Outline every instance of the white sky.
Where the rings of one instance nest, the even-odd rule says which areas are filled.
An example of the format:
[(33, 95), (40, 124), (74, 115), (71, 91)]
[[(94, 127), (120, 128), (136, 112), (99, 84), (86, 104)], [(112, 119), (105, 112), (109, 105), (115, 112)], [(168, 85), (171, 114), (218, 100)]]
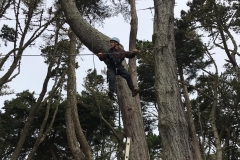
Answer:
[[(25, 90), (29, 90), (31, 92), (35, 91), (35, 93), (40, 93), (45, 76), (46, 76), (47, 68), (46, 64), (44, 64), (42, 57), (28, 57), (26, 56), (22, 58), (21, 69), (21, 74), (11, 82), (7, 84), (17, 93), (21, 92)], [(110, 37), (118, 37), (126, 50), (128, 50), (129, 36), (130, 29), (130, 25), (123, 20), (122, 15), (118, 15), (120, 16), (112, 18), (104, 21), (104, 27), (97, 27), (98, 30)], [(138, 20), (139, 24), (138, 29), (138, 34), (137, 38), (141, 40), (147, 40), (151, 41), (153, 30), (153, 16), (154, 10), (150, 11), (151, 10), (138, 10)], [(93, 56), (84, 56), (76, 58), (80, 66), (76, 71), (77, 75), (77, 91), (80, 93), (83, 88), (82, 85), (83, 79), (86, 75), (86, 70), (90, 69), (90, 68), (94, 69), (93, 60)], [(175, 17), (179, 17), (181, 9), (187, 10), (186, 4), (188, 0), (176, 0), (175, 13)], [(146, 8), (153, 7), (153, 0), (137, 0), (137, 10)], [(94, 58), (96, 67), (98, 71), (98, 74), (101, 74), (100, 70), (104, 68), (105, 66), (103, 62), (99, 61), (96, 55)], [(41, 54), (37, 46), (36, 47), (30, 48), (25, 51), (24, 50), (24, 54)], [(6, 96), (0, 96), (0, 108), (3, 107), (3, 102), (6, 100), (11, 100), (16, 95), (10, 95)], [(8, 50), (3, 50), (3, 45), (1, 45), (1, 53), (6, 54)], [(0, 27), (7, 22), (0, 20)], [(81, 53), (91, 53), (86, 49)], [(0, 72), (0, 77), (4, 74)], [(40, 45), (42, 43), (40, 42), (36, 45)], [(52, 89), (50, 85), (48, 89)], [(6, 66), (5, 69), (9, 69)], [(10, 49), (11, 45), (8, 46)], [(35, 97), (38, 98), (37, 94)], [(81, 57), (83, 60), (82, 62)]]

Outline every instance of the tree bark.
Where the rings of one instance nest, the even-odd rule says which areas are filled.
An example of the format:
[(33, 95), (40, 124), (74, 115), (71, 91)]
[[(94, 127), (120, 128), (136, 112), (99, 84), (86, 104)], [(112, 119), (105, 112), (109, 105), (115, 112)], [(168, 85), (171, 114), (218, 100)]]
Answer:
[[(137, 33), (138, 29), (138, 19), (136, 9), (136, 4), (135, 0), (129, 0), (129, 1), (131, 8), (131, 27), (129, 41), (129, 50), (131, 51), (136, 48)], [(136, 57), (135, 57), (129, 60), (129, 66), (128, 70), (131, 75), (133, 83), (133, 84), (137, 89), (138, 87), (137, 69), (136, 62)], [(141, 114), (141, 108), (139, 95), (138, 94), (135, 98), (136, 102), (138, 106), (135, 106), (139, 108)]]
[[(70, 47), (70, 52), (68, 64), (68, 69), (67, 76), (68, 74), (67, 89), (67, 104), (66, 115), (66, 119), (67, 137), (69, 145), (73, 155), (76, 160), (80, 160), (84, 159), (88, 160), (92, 160), (92, 156), (90, 148), (82, 131), (77, 113), (77, 99), (76, 94), (77, 96), (76, 87), (76, 77), (75, 68), (76, 48), (76, 35), (70, 30), (69, 29)], [(77, 134), (83, 149), (83, 151), (81, 150), (77, 140)]]
[[(132, 138), (131, 149), (130, 156), (131, 160), (138, 160), (142, 159), (147, 160), (149, 159), (149, 155), (144, 130), (142, 117), (136, 101), (132, 98), (131, 93), (127, 86), (126, 81), (121, 78), (117, 78), (116, 83), (119, 105), (122, 112), (125, 135)], [(101, 33), (95, 29), (83, 19), (76, 7), (74, 0), (70, 0), (66, 1), (65, 0), (61, 0), (62, 7), (63, 9), (68, 23), (77, 36), (86, 47), (94, 53), (103, 52), (107, 51), (109, 48), (109, 42), (110, 38), (105, 35)]]
[(207, 49), (207, 53), (210, 58), (210, 59), (213, 63), (215, 68), (214, 80), (213, 89), (213, 95), (214, 97), (210, 114), (210, 122), (214, 138), (215, 138), (214, 143), (215, 143), (216, 151), (215, 155), (215, 159), (220, 160), (224, 159), (223, 158), (222, 156), (223, 152), (223, 149), (222, 149), (220, 137), (217, 129), (216, 120), (216, 112), (218, 100), (218, 86), (219, 82), (218, 73), (218, 68), (216, 63), (208, 50)]
[[(191, 145), (193, 152), (193, 159), (196, 160), (202, 160), (200, 149), (197, 136), (193, 118), (192, 115), (192, 108), (190, 100), (188, 93), (187, 87), (184, 83), (182, 84), (183, 92), (184, 96), (187, 110), (187, 116), (189, 128), (191, 140)], [(179, 67), (179, 73), (180, 79), (183, 83), (185, 81), (183, 73), (183, 71), (182, 67)]]
[[(76, 61), (75, 63), (76, 56), (69, 56), (68, 75), (68, 82), (71, 82), (68, 84), (68, 88), (70, 89), (69, 97), (70, 96), (68, 100), (70, 100), (69, 104), (69, 106), (71, 102), (72, 110), (72, 118), (74, 125), (75, 131), (78, 139), (81, 145), (82, 150), (84, 154), (88, 160), (93, 160), (91, 149), (87, 141), (82, 129), (79, 118), (78, 113), (77, 106), (77, 102), (76, 79), (76, 75), (75, 68)], [(73, 52), (75, 51), (76, 53), (76, 39), (77, 39), (76, 35), (72, 32), (70, 34), (70, 40), (74, 42), (73, 43), (71, 47), (71, 52), (70, 54), (72, 55), (77, 54)], [(71, 94), (73, 95), (70, 95)]]
[(155, 80), (156, 90), (159, 115), (159, 133), (162, 140), (163, 150), (164, 160), (193, 160), (188, 132), (188, 125), (185, 116), (183, 107), (181, 101), (178, 84), (177, 73), (176, 57), (175, 52), (174, 29), (174, 10), (175, 0), (154, 0), (155, 13), (154, 18), (154, 29), (153, 40), (155, 51)]

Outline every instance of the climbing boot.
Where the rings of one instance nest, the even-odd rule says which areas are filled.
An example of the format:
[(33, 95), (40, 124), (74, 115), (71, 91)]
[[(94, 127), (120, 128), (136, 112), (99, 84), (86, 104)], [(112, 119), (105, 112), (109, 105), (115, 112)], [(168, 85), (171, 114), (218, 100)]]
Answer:
[(140, 91), (140, 89), (133, 89), (132, 92), (132, 97), (135, 97)]
[(108, 95), (111, 100), (114, 100), (114, 93), (110, 91), (109, 93), (108, 91)]

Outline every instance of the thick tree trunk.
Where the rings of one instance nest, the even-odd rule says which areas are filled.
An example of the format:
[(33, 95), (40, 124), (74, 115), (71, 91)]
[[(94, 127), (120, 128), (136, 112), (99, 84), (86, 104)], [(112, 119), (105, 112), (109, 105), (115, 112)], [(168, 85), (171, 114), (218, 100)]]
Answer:
[[(123, 118), (123, 122), (125, 130), (125, 136), (132, 137), (131, 152), (130, 152), (132, 160), (143, 160), (141, 159), (148, 160), (149, 158), (149, 154), (144, 131), (143, 122), (139, 107), (138, 101), (137, 103), (133, 97), (132, 99), (131, 93), (127, 86), (125, 81), (121, 78), (117, 78), (117, 91), (119, 103), (122, 112)], [(65, 0), (61, 0), (62, 6), (68, 22), (74, 32), (84, 45), (94, 53), (103, 52), (108, 50), (110, 46), (109, 47), (109, 42), (110, 38), (96, 30), (91, 25), (86, 22), (80, 14), (76, 7), (74, 0), (70, 0), (66, 1)]]
[(74, 0), (67, 0), (69, 1), (64, 0), (60, 0), (66, 18), (68, 23), (73, 31), (76, 35), (86, 47), (94, 53), (96, 54), (100, 52), (106, 53), (108, 50), (110, 46), (109, 43), (110, 38), (100, 32), (91, 26), (81, 15), (77, 8)]
[(185, 116), (181, 101), (178, 84), (177, 74), (176, 57), (175, 53), (174, 30), (174, 13), (173, 15), (175, 0), (154, 0), (155, 11), (154, 22), (154, 28), (153, 41), (155, 49), (155, 80), (156, 87), (157, 101), (159, 109), (159, 130), (162, 141), (163, 147), (163, 155), (165, 160), (192, 160), (193, 158), (191, 150), (189, 137), (188, 132), (188, 125)]
[[(82, 129), (80, 125), (79, 118), (77, 114), (77, 99), (76, 94), (77, 96), (76, 87), (76, 77), (75, 68), (76, 48), (76, 35), (71, 31), (69, 31), (70, 43), (70, 54), (68, 64), (68, 69), (67, 76), (68, 74), (67, 88), (67, 104), (66, 115), (66, 119), (67, 137), (69, 145), (73, 155), (76, 160), (80, 160), (84, 159), (88, 160), (92, 160), (92, 156), (90, 148), (82, 131)], [(78, 144), (77, 135), (83, 149), (83, 152), (80, 148), (80, 145)]]
[[(196, 133), (196, 131), (192, 114), (192, 108), (190, 100), (188, 93), (187, 86), (184, 84), (182, 84), (184, 96), (187, 110), (187, 116), (189, 128), (190, 134), (193, 153), (193, 159), (196, 160), (200, 160), (202, 159), (199, 145), (198, 140)], [(180, 79), (183, 83), (185, 81), (183, 73), (183, 69), (180, 67), (179, 68), (179, 73)]]
[[(126, 81), (119, 77), (116, 79), (118, 79), (116, 84), (118, 93), (118, 103), (120, 107), (122, 114), (123, 123), (124, 127), (124, 132), (126, 137), (131, 137), (130, 158), (132, 160), (148, 160), (150, 159), (147, 145), (146, 140), (142, 118), (140, 111), (138, 107), (138, 103), (134, 101), (134, 98), (132, 98), (131, 94), (126, 86)], [(133, 103), (128, 103), (131, 102)]]

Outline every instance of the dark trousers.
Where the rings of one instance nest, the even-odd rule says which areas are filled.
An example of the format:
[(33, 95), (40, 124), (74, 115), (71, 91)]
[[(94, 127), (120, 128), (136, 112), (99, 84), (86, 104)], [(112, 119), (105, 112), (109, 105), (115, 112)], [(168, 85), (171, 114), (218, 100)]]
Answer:
[(108, 69), (107, 71), (107, 75), (109, 83), (109, 91), (114, 93), (114, 89), (115, 79), (116, 75), (119, 75), (125, 79), (126, 79), (129, 89), (132, 90), (134, 89), (133, 83), (131, 77), (131, 76), (128, 72), (124, 67), (120, 67), (122, 68), (112, 69)]

